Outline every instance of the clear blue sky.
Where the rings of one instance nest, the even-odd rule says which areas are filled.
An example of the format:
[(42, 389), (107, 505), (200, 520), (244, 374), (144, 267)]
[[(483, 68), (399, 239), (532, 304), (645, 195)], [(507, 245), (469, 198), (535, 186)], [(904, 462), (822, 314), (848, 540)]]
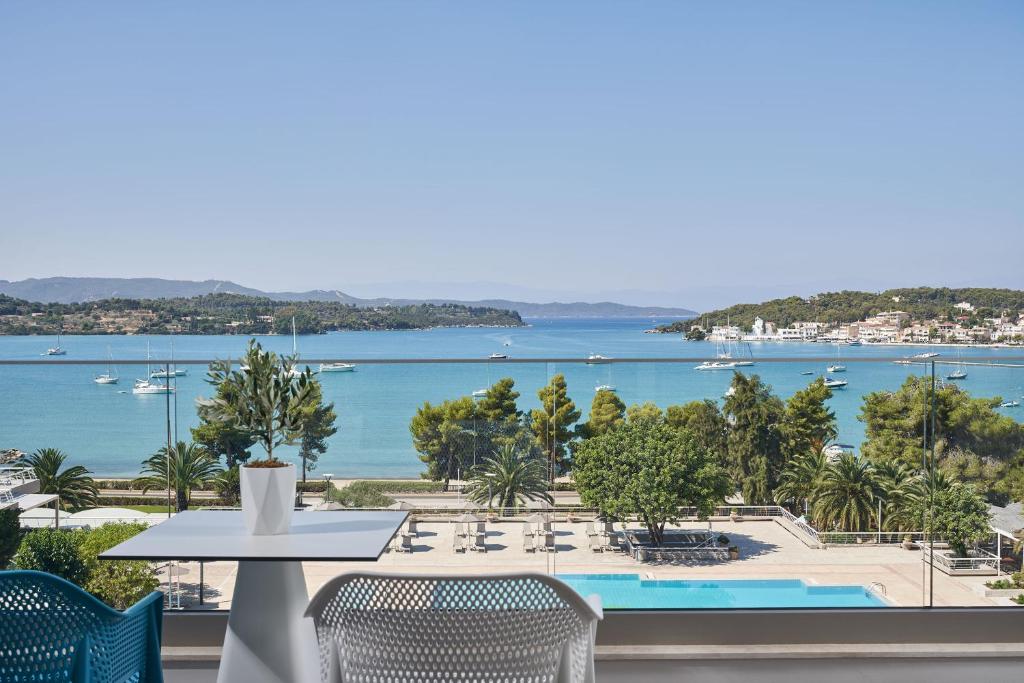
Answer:
[(1024, 286), (1024, 10), (1023, 2), (537, 2), (164, 2), (49, 3), (11, 0), (0, 9), (0, 278), (75, 275), (223, 278), (266, 289), (340, 288), (361, 295), (604, 295), (697, 307), (726, 298), (756, 299), (788, 291), (926, 284)]

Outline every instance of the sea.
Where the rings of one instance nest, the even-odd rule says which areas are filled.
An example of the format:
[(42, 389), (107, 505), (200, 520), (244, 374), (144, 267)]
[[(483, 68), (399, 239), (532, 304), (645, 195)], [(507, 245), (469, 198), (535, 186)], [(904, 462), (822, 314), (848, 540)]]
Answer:
[[(695, 362), (623, 362), (589, 365), (543, 359), (582, 359), (593, 353), (616, 359), (713, 359), (718, 351), (714, 342), (686, 342), (677, 334), (649, 334), (644, 331), (670, 319), (533, 319), (523, 328), (453, 328), (407, 331), (359, 331), (299, 336), (297, 343), (301, 358), (351, 358), (358, 364), (355, 372), (320, 374), (325, 399), (335, 403), (339, 429), (310, 477), (329, 472), (338, 478), (417, 477), (424, 469), (412, 445), (408, 422), (420, 405), (468, 395), (506, 376), (515, 380), (521, 410), (539, 406), (537, 392), (556, 372), (566, 375), (569, 395), (586, 417), (597, 386), (612, 385), (626, 404), (653, 402), (661, 407), (706, 398), (721, 402), (731, 379), (731, 371), (694, 371)], [(241, 336), (68, 336), (62, 340), (67, 356), (50, 358), (41, 356), (56, 340), (37, 336), (4, 336), (0, 338), (0, 360), (97, 360), (96, 365), (0, 365), (0, 449), (15, 448), (26, 451), (52, 446), (67, 451), (71, 463), (84, 465), (98, 476), (129, 477), (138, 475), (142, 461), (166, 443), (168, 424), (178, 440), (189, 440), (189, 428), (197, 424), (195, 400), (212, 394), (202, 365), (182, 365), (189, 373), (172, 381), (177, 388), (173, 396), (131, 394), (132, 379), (145, 376), (145, 366), (118, 364), (117, 360), (146, 360), (148, 349), (153, 359), (239, 358), (249, 338)], [(927, 366), (894, 364), (891, 359), (927, 351), (940, 351), (939, 360), (972, 362), (962, 386), (976, 396), (1024, 402), (1024, 349), (881, 346), (837, 347), (831, 344), (764, 342), (738, 345), (733, 354), (756, 359), (741, 371), (759, 375), (783, 399), (825, 373), (829, 361), (846, 362), (847, 388), (835, 391), (830, 406), (837, 416), (840, 442), (858, 447), (865, 435), (858, 417), (865, 393), (897, 389), (909, 374), (930, 372)], [(531, 363), (486, 362), (462, 363), (381, 363), (397, 359), (483, 359), (500, 352), (514, 359), (538, 359)], [(284, 354), (292, 351), (291, 336), (257, 337), (262, 346)], [(116, 385), (96, 385), (93, 376), (106, 371), (108, 352), (121, 381)], [(1015, 419), (1024, 419), (1024, 407), (999, 409)], [(1021, 367), (997, 366), (994, 361), (1007, 358)], [(952, 371), (953, 365), (938, 365), (939, 378)], [(281, 456), (294, 459), (295, 449), (283, 449)]]

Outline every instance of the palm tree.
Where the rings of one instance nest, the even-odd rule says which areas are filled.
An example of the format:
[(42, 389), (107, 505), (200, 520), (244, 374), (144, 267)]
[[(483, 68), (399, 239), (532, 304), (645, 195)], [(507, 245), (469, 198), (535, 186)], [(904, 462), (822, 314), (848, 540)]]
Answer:
[(209, 483), (219, 476), (222, 470), (218, 462), (205, 448), (197, 444), (180, 441), (169, 450), (165, 447), (143, 462), (142, 476), (136, 479), (134, 483), (142, 488), (143, 494), (152, 489), (166, 489), (169, 483), (175, 493), (177, 512), (187, 510), (190, 502), (190, 496), (193, 489), (200, 488)]
[(39, 481), (39, 493), (58, 495), (61, 506), (78, 509), (95, 506), (98, 494), (97, 488), (89, 470), (83, 466), (79, 465), (61, 469), (68, 456), (61, 450), (54, 448), (41, 448), (25, 458), (25, 462), (33, 468), (36, 477)]
[(814, 515), (821, 528), (837, 528), (844, 531), (858, 532), (868, 528), (875, 509), (875, 502), (879, 491), (876, 477), (871, 465), (851, 454), (843, 454), (836, 462), (827, 466), (822, 474), (814, 503)]
[(822, 474), (829, 463), (822, 448), (812, 447), (812, 449), (792, 459), (787, 465), (780, 476), (780, 484), (775, 491), (775, 500), (779, 505), (791, 501), (803, 505), (804, 513), (806, 514)]
[(911, 530), (920, 527), (921, 522), (917, 502), (922, 480), (918, 472), (904, 462), (897, 460), (890, 460), (875, 465), (875, 472), (881, 498), (884, 502), (884, 513), (883, 525), (885, 530), (894, 531)]
[(545, 462), (530, 450), (517, 447), (515, 444), (504, 444), (494, 451), (493, 456), (486, 457), (483, 462), (473, 469), (467, 489), (467, 494), (472, 501), (490, 506), (497, 500), (497, 508), (517, 508), (528, 500), (540, 500), (553, 505), (554, 499), (548, 491), (547, 469)]

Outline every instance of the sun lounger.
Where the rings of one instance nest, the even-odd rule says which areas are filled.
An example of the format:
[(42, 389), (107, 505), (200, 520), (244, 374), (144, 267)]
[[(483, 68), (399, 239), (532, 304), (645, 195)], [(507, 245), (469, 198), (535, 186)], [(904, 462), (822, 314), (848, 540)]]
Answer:
[(524, 552), (536, 552), (537, 548), (534, 535), (532, 532), (524, 532), (523, 541), (523, 548)]

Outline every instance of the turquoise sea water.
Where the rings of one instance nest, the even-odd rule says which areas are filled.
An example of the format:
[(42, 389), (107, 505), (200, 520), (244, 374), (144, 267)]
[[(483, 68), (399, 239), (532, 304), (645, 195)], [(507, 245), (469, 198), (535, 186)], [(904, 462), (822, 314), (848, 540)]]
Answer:
[(700, 609), (810, 608), (887, 607), (884, 602), (861, 586), (854, 585), (834, 586), (817, 586), (794, 580), (645, 580), (634, 574), (580, 574), (578, 575), (557, 575), (582, 595), (600, 594), (603, 609)]
[[(731, 372), (694, 372), (692, 363), (623, 363), (592, 365), (574, 363), (374, 364), (372, 360), (402, 358), (484, 358), (497, 351), (515, 358), (582, 358), (593, 352), (616, 358), (712, 358), (715, 352), (713, 343), (682, 342), (678, 335), (643, 334), (653, 320), (531, 320), (531, 327), (511, 329), (467, 328), (400, 332), (349, 332), (299, 337), (299, 350), (304, 357), (358, 359), (357, 372), (320, 375), (326, 398), (336, 403), (340, 427), (317, 471), (343, 476), (378, 477), (417, 476), (422, 468), (412, 447), (407, 424), (417, 408), (425, 399), (434, 402), (469, 394), (507, 375), (515, 379), (523, 410), (538, 406), (536, 392), (554, 373), (565, 373), (571, 397), (586, 415), (597, 385), (612, 384), (626, 403), (652, 401), (662, 406), (703, 398), (721, 399), (730, 381)], [(75, 336), (63, 339), (67, 360), (96, 359), (102, 363), (94, 366), (55, 365), (0, 366), (0, 448), (14, 447), (27, 451), (46, 446), (60, 447), (101, 476), (135, 476), (143, 459), (165, 443), (166, 397), (131, 395), (132, 378), (145, 376), (144, 367), (119, 365), (120, 385), (103, 386), (92, 383), (94, 375), (104, 371), (108, 344), (115, 358), (145, 360), (147, 337)], [(898, 387), (910, 373), (925, 373), (925, 366), (903, 366), (883, 361), (847, 364), (848, 389), (836, 392), (830, 404), (838, 416), (840, 441), (857, 445), (864, 435), (857, 416), (864, 393)], [(758, 374), (785, 398), (824, 372), (826, 363), (808, 360), (813, 357), (834, 357), (835, 347), (826, 344), (762, 343), (749, 347), (755, 357), (792, 359), (785, 363), (760, 363), (743, 371)], [(978, 396), (997, 396), (1024, 401), (1024, 368), (972, 367), (963, 386)], [(188, 366), (188, 376), (177, 379), (177, 393), (172, 399), (172, 420), (181, 439), (188, 439), (188, 428), (195, 425), (194, 399), (210, 395), (203, 366)], [(238, 358), (248, 338), (236, 336), (194, 336), (173, 338), (176, 359)], [(38, 360), (54, 339), (41, 337), (0, 337), (0, 359)], [(842, 347), (843, 358), (888, 358), (922, 351), (921, 347)], [(963, 357), (972, 361), (1011, 355), (1024, 360), (1024, 350), (964, 348)], [(290, 336), (260, 337), (265, 347), (290, 353)], [(153, 358), (169, 357), (170, 337), (151, 337)], [(1004, 409), (1005, 414), (1024, 419), (1024, 407)], [(943, 358), (955, 358), (953, 349), (940, 349)]]

